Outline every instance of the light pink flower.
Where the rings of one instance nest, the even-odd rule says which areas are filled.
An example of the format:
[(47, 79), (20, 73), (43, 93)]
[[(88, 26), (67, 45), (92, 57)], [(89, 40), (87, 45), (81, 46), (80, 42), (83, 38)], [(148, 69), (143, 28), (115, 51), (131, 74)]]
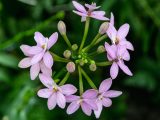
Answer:
[(51, 69), (53, 65), (53, 60), (52, 56), (49, 51), (49, 50), (56, 42), (58, 38), (58, 33), (56, 32), (52, 34), (49, 38), (45, 38), (40, 32), (35, 32), (35, 34), (34, 38), (37, 43), (37, 45), (35, 46), (21, 45), (21, 47), (20, 47), (22, 51), (27, 57), (21, 60), (18, 66), (21, 68), (26, 68), (31, 67), (30, 70), (30, 75), (32, 80), (34, 80), (38, 75), (40, 71), (45, 74), (52, 75), (52, 69)]
[(88, 91), (84, 92), (82, 96), (71, 95), (67, 96), (66, 95), (67, 102), (71, 102), (72, 103), (68, 106), (67, 110), (67, 114), (71, 114), (75, 112), (81, 107), (83, 112), (87, 115), (90, 116), (92, 112), (92, 110), (96, 110), (98, 109), (96, 103), (95, 104), (96, 100), (95, 102), (97, 95), (97, 91), (92, 89), (90, 90), (86, 90)]
[(130, 28), (129, 24), (125, 24), (120, 27), (118, 31), (115, 29), (114, 24), (114, 16), (111, 12), (111, 15), (109, 27), (107, 31), (107, 34), (108, 36), (111, 40), (113, 44), (119, 45), (123, 45), (127, 48), (125, 49), (132, 50), (133, 52), (134, 48), (131, 42), (127, 41), (126, 38), (127, 35), (129, 31), (129, 26)]
[(113, 62), (111, 67), (110, 70), (110, 74), (113, 80), (114, 79), (117, 77), (119, 70), (119, 66), (122, 70), (122, 71), (128, 75), (132, 76), (132, 74), (128, 67), (125, 65), (123, 60), (128, 61), (130, 60), (130, 56), (128, 51), (127, 51), (125, 46), (117, 45), (119, 46), (113, 45), (110, 46), (106, 41), (105, 44), (105, 48), (107, 52), (107, 56), (109, 61)]
[(48, 103), (48, 109), (50, 110), (54, 109), (57, 104), (60, 108), (63, 108), (61, 109), (65, 108), (66, 104), (66, 100), (65, 95), (71, 95), (75, 93), (76, 93), (77, 90), (73, 85), (69, 84), (64, 85), (60, 86), (57, 85), (50, 76), (46, 76), (46, 75), (41, 74), (39, 75), (40, 81), (48, 88), (41, 89), (39, 90), (37, 94), (38, 94), (38, 96), (43, 98), (47, 98), (48, 100), (47, 105)]
[(112, 79), (108, 78), (110, 79), (107, 79), (103, 81), (102, 82), (100, 85), (98, 93), (98, 96), (96, 101), (97, 107), (98, 105), (98, 110), (94, 110), (94, 115), (95, 113), (96, 118), (99, 118), (103, 108), (103, 106), (106, 107), (110, 107), (112, 104), (112, 102), (110, 98), (114, 98), (119, 96), (123, 93), (121, 91), (109, 90), (112, 84)]
[[(81, 22), (82, 21), (86, 21), (86, 17), (90, 17), (100, 20), (105, 20), (103, 21), (109, 20), (109, 19), (105, 17), (105, 12), (103, 11), (93, 11), (95, 10), (99, 8), (100, 8), (100, 6), (96, 6), (96, 3), (92, 3), (91, 5), (87, 4), (85, 4), (85, 7), (78, 3), (79, 2), (74, 1), (72, 2), (77, 11), (73, 10), (73, 12), (81, 16), (82, 16)], [(87, 7), (87, 11), (86, 9)]]

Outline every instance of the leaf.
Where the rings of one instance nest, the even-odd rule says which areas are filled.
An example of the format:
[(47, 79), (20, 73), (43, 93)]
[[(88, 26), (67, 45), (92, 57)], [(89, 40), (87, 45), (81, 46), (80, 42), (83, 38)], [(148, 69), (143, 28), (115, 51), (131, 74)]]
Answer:
[(37, 0), (17, 0), (19, 1), (26, 4), (34, 6), (37, 5)]
[(3, 81), (8, 82), (9, 80), (9, 75), (6, 70), (1, 67), (0, 70), (0, 81)]

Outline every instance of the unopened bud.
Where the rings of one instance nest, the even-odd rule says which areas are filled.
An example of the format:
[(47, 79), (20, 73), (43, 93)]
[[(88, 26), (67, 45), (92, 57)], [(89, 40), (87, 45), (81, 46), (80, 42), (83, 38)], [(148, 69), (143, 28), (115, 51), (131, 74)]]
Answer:
[(91, 71), (96, 71), (97, 68), (96, 64), (91, 64), (90, 63), (89, 68)]
[(63, 21), (59, 21), (58, 25), (58, 29), (61, 35), (65, 35), (66, 33), (66, 26), (64, 22)]
[(78, 49), (78, 45), (77, 44), (73, 44), (72, 46), (72, 50), (75, 51)]
[(99, 46), (97, 49), (97, 53), (101, 53), (105, 52), (105, 49), (103, 45)]
[(65, 50), (63, 54), (64, 57), (68, 59), (71, 57), (71, 51), (67, 50)]
[(79, 62), (80, 66), (84, 66), (85, 62), (84, 64), (84, 60), (81, 59)]
[(69, 62), (66, 67), (66, 68), (69, 73), (73, 73), (75, 70), (75, 66), (74, 62)]
[(107, 30), (109, 26), (109, 23), (107, 22), (103, 22), (105, 23), (102, 23), (99, 29), (99, 32), (102, 36), (105, 32), (106, 33)]

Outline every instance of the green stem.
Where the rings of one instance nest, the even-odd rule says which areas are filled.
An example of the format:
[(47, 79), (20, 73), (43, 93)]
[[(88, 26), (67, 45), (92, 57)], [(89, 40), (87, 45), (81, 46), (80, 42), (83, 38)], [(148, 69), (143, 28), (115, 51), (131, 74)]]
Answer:
[(82, 68), (80, 68), (83, 75), (89, 84), (93, 89), (97, 89), (97, 88), (91, 79)]
[(49, 52), (52, 54), (54, 61), (61, 62), (70, 62), (70, 60), (63, 58), (59, 56), (52, 52)]
[(98, 44), (99, 43), (108, 37), (106, 36), (108, 35), (104, 35), (98, 39), (95, 43), (94, 45)]
[(83, 93), (83, 83), (81, 71), (80, 66), (78, 66), (79, 78), (79, 88), (80, 90), (79, 91), (81, 96)]
[(87, 37), (89, 28), (90, 20), (90, 19), (91, 18), (87, 17), (85, 25), (85, 28), (83, 38), (79, 49), (79, 53), (81, 51), (83, 47)]
[(112, 64), (112, 62), (108, 61), (104, 62), (99, 62), (97, 63), (96, 61), (96, 65), (99, 66), (108, 66)]
[(96, 51), (91, 53), (88, 55), (92, 57), (100, 54), (102, 53), (99, 53)]
[(66, 34), (62, 35), (62, 36), (66, 43), (69, 47), (71, 50), (72, 48), (72, 46)]
[(102, 35), (98, 33), (95, 37), (90, 44), (91, 45), (89, 45), (83, 49), (85, 52), (86, 52), (93, 47), (98, 38)]
[(55, 81), (57, 79), (65, 73), (67, 72), (66, 67), (63, 68), (53, 77)]
[(70, 73), (68, 71), (65, 76), (61, 82), (59, 83), (59, 87), (60, 86), (64, 85), (67, 81), (70, 75)]

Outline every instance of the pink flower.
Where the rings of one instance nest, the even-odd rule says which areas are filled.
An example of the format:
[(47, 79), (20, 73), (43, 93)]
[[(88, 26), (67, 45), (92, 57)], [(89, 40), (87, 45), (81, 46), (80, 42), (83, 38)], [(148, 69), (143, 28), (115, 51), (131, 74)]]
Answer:
[(82, 110), (86, 115), (90, 116), (92, 112), (92, 110), (96, 110), (98, 109), (96, 104), (95, 102), (97, 95), (97, 91), (92, 89), (93, 90), (88, 90), (85, 92), (84, 92), (82, 96), (71, 95), (67, 96), (66, 95), (67, 102), (71, 102), (72, 103), (68, 106), (67, 110), (67, 114), (71, 114), (77, 111), (81, 105)]
[(61, 108), (63, 108), (61, 109), (65, 108), (66, 104), (66, 100), (65, 95), (71, 95), (75, 93), (76, 93), (77, 89), (73, 86), (74, 85), (68, 84), (61, 86), (56, 85), (56, 83), (54, 83), (53, 79), (49, 76), (48, 76), (41, 74), (39, 75), (40, 81), (48, 88), (40, 89), (38, 92), (38, 96), (44, 98), (48, 98), (48, 102), (47, 102), (49, 110), (51, 110), (55, 108), (56, 104)]
[[(79, 2), (74, 1), (72, 2), (77, 11), (74, 10), (73, 12), (81, 16), (82, 16), (81, 22), (82, 21), (86, 21), (86, 17), (90, 17), (100, 20), (105, 20), (103, 21), (108, 20), (109, 20), (109, 19), (105, 17), (105, 12), (103, 11), (93, 11), (99, 8), (101, 7), (99, 5), (97, 8), (96, 3), (92, 3), (91, 5), (87, 4), (85, 4), (85, 7), (78, 3)], [(87, 10), (85, 8), (86, 6)]]
[(123, 93), (121, 91), (109, 90), (112, 84), (112, 79), (109, 78), (109, 79), (104, 80), (100, 85), (98, 93), (98, 96), (96, 101), (97, 107), (98, 105), (98, 110), (94, 110), (94, 115), (95, 113), (96, 118), (99, 118), (103, 108), (103, 106), (106, 107), (110, 107), (112, 104), (112, 102), (110, 98), (114, 98), (119, 96)]
[(111, 14), (111, 15), (109, 27), (107, 31), (107, 34), (108, 36), (111, 40), (113, 44), (119, 45), (123, 45), (127, 48), (126, 49), (132, 50), (133, 52), (134, 48), (133, 46), (128, 40), (127, 42), (126, 37), (129, 31), (129, 24), (125, 24), (120, 27), (118, 31), (115, 29), (114, 24), (114, 17), (112, 13)]
[(110, 46), (106, 41), (105, 44), (105, 48), (107, 52), (107, 56), (109, 61), (113, 62), (111, 67), (110, 70), (110, 74), (113, 80), (114, 79), (117, 77), (119, 70), (119, 66), (122, 70), (122, 71), (128, 75), (132, 76), (132, 74), (128, 67), (125, 65), (123, 60), (128, 61), (130, 60), (130, 56), (128, 51), (127, 51), (125, 46), (117, 45), (119, 46), (113, 45)]
[(49, 39), (44, 37), (41, 33), (37, 32), (35, 32), (35, 34), (34, 38), (37, 43), (37, 45), (35, 46), (21, 45), (21, 47), (20, 47), (22, 51), (27, 57), (21, 60), (18, 66), (21, 68), (27, 68), (31, 66), (30, 71), (30, 75), (32, 80), (34, 80), (38, 75), (40, 71), (45, 74), (52, 75), (52, 69), (51, 69), (53, 65), (53, 60), (52, 56), (48, 50), (55, 44), (58, 38), (58, 33), (53, 33)]

